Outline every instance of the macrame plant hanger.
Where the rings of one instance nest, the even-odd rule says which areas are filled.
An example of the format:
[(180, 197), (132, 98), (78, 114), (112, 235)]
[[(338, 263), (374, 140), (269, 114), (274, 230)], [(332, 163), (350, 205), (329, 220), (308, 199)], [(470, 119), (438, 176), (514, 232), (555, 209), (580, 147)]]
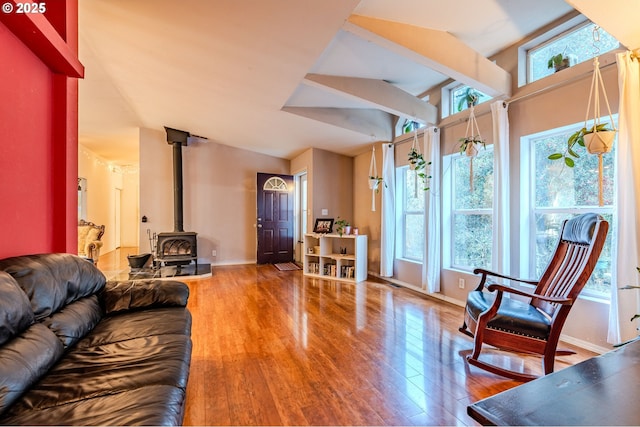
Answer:
[[(615, 136), (616, 130), (614, 122), (600, 70), (599, 61), (599, 27), (595, 26), (593, 30), (594, 63), (594, 69), (585, 119), (585, 127), (586, 129), (592, 102), (593, 99), (593, 132), (589, 134), (584, 134), (584, 141), (589, 153), (598, 155), (598, 196), (599, 206), (604, 206), (603, 185), (603, 154), (611, 151)], [(612, 131), (602, 130), (597, 130), (601, 127), (600, 118), (600, 88), (605, 102), (610, 119), (610, 124)]]
[[(417, 199), (418, 195), (418, 184), (419, 172), (416, 168), (416, 163), (410, 163), (410, 169), (414, 171), (415, 176), (414, 177), (414, 195)], [(412, 144), (411, 149), (415, 151), (419, 155), (421, 154), (418, 137), (417, 138), (418, 129), (416, 125), (414, 132)]]
[[(469, 118), (466, 129), (465, 134), (465, 141), (469, 141), (467, 145), (465, 150), (466, 154), (469, 158), (470, 162), (469, 177), (470, 190), (472, 193), (474, 188), (473, 181), (473, 159), (477, 156), (478, 152), (475, 141), (482, 141), (478, 125), (476, 119), (473, 105), (469, 106), (470, 113)], [(476, 130), (477, 134), (473, 132)]]
[(372, 153), (371, 158), (369, 172), (369, 186), (372, 192), (372, 202), (371, 209), (374, 213), (376, 210), (375, 195), (379, 187), (380, 181), (378, 174), (375, 156), (375, 144), (372, 149)]

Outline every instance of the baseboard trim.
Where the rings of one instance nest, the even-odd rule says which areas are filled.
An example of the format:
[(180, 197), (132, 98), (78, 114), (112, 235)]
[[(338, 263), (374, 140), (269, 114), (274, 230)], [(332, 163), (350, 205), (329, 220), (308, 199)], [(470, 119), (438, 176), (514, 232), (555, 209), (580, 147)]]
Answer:
[(560, 335), (560, 341), (591, 351), (598, 354), (603, 354), (609, 352), (614, 348), (608, 348), (597, 345), (586, 341), (562, 334)]
[[(440, 293), (428, 293), (421, 288), (412, 284), (398, 280), (393, 278), (385, 277), (373, 272), (368, 272), (368, 274), (377, 278), (412, 290), (420, 293), (428, 297), (447, 302), (465, 308), (466, 303), (463, 301), (449, 297)], [(614, 348), (607, 348), (573, 337), (567, 335), (561, 334), (560, 340), (564, 342), (593, 352), (599, 354), (603, 354), (612, 350)]]
[(369, 271), (368, 274), (377, 278), (412, 290), (419, 293), (423, 294), (424, 296), (436, 299), (462, 307), (465, 307), (465, 302), (447, 296), (440, 293), (429, 293), (425, 290), (420, 287), (407, 282), (388, 277), (384, 277), (376, 273)]
[(250, 261), (244, 260), (246, 261), (231, 261), (215, 262), (217, 263), (211, 262), (211, 266), (213, 267), (220, 266), (226, 266), (243, 265), (256, 264), (256, 260)]

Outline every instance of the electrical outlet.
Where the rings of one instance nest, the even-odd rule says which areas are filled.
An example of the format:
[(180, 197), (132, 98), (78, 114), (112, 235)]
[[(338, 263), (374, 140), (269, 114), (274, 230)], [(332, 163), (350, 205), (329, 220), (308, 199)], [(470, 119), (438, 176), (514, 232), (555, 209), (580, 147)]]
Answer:
[(212, 250), (212, 256), (215, 257), (217, 256), (217, 250), (213, 249), (215, 250)]
[(465, 287), (465, 279), (461, 278), (459, 278), (458, 283), (458, 285), (460, 289), (464, 289)]

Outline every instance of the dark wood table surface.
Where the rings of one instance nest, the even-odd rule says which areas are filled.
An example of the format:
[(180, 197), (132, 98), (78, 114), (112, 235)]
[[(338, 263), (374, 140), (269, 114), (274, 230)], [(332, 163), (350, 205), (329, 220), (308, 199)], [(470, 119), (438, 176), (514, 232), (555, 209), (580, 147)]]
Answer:
[(590, 359), (469, 405), (466, 410), (472, 418), (484, 425), (591, 425), (609, 426), (614, 425), (640, 425), (640, 339), (607, 353)]

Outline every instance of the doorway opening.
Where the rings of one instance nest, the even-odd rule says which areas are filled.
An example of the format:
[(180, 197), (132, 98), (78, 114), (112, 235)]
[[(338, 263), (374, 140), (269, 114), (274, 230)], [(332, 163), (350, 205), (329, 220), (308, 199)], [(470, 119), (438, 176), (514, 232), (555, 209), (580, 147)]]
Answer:
[(296, 243), (294, 251), (294, 258), (297, 263), (303, 263), (303, 240), (304, 235), (307, 231), (308, 215), (308, 197), (307, 174), (306, 170), (294, 175), (295, 185), (295, 238)]

